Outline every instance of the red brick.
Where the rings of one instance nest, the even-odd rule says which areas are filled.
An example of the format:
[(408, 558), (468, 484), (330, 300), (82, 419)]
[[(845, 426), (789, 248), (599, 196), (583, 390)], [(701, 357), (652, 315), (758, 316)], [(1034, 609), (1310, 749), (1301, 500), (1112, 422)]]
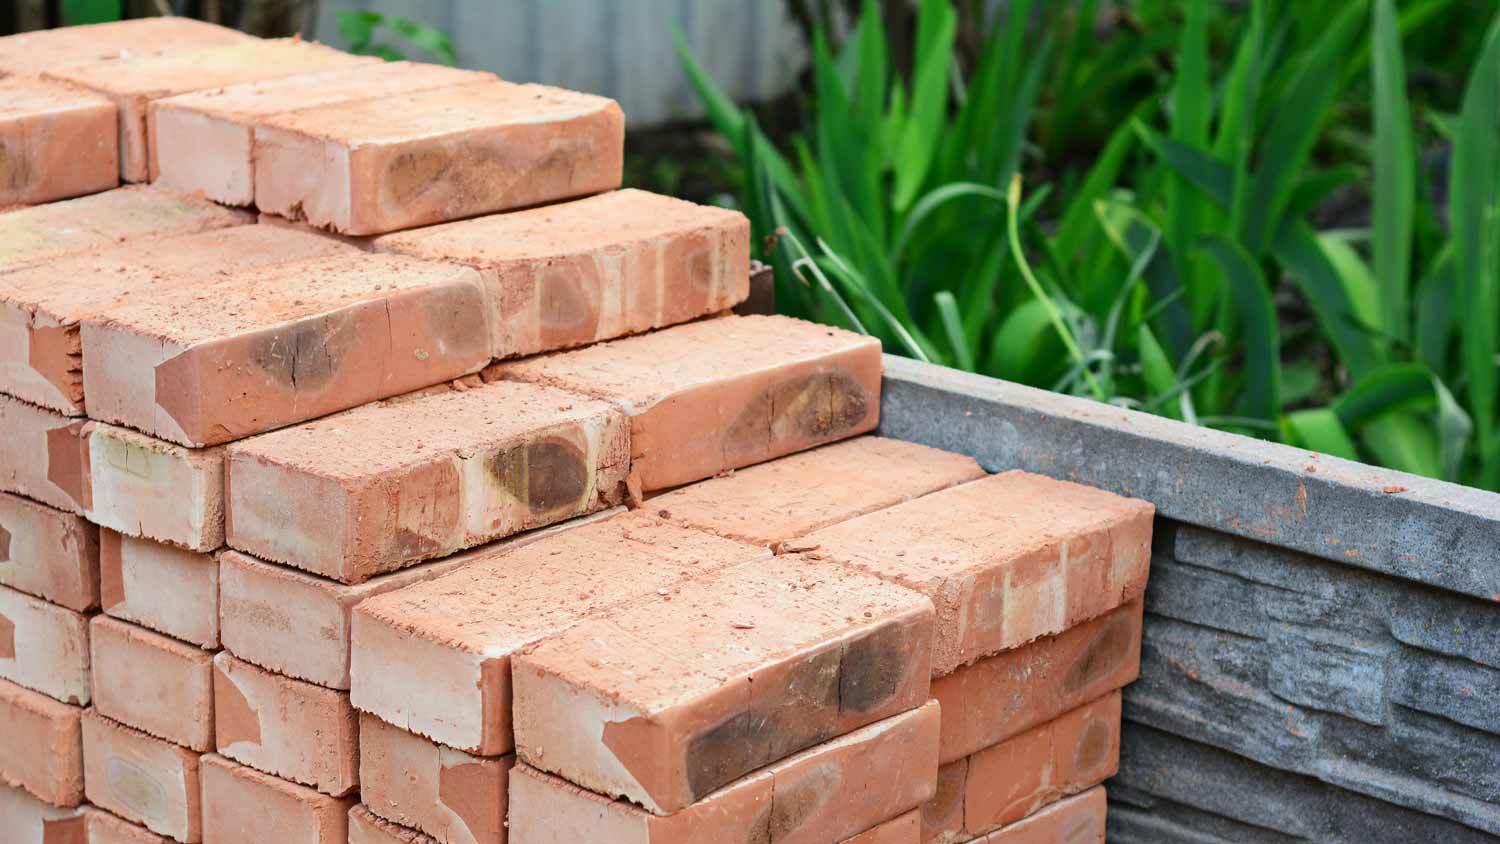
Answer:
[(292, 39), (257, 40), (195, 50), (144, 56), (133, 55), (46, 70), (45, 76), (79, 86), (109, 97), (119, 110), (120, 176), (126, 182), (146, 182), (150, 175), (151, 150), (148, 143), (147, 110), (153, 100), (206, 89), (281, 77), (343, 65), (373, 61), (366, 57), (352, 56), (315, 43)]
[(513, 755), (495, 758), (476, 757), (392, 726), (373, 716), (364, 713), (360, 717), (360, 785), (362, 802), (381, 819), (424, 833), (440, 844), (505, 844), (510, 772), (516, 760)]
[(1119, 763), (1121, 693), (1114, 692), (1105, 697), (1017, 735), (958, 762), (945, 766), (940, 778), (959, 783), (957, 788), (941, 789), (937, 808), (925, 810), (928, 822), (923, 836), (928, 840), (963, 841), (1008, 826), (1069, 795), (1078, 794), (1116, 774)]
[(121, 427), (91, 422), (81, 432), (87, 457), (87, 516), (96, 523), (126, 534), (203, 552), (218, 549), (224, 542), (224, 459), (222, 448), (191, 449)]
[(498, 365), (485, 373), (490, 378), (546, 383), (618, 402), (631, 419), (632, 470), (644, 491), (666, 489), (868, 431), (877, 425), (882, 365), (879, 341), (836, 329), (784, 317), (728, 317), (698, 322), (579, 350)]
[(259, 209), (345, 234), (369, 235), (592, 194), (618, 187), (622, 178), (624, 115), (611, 99), (542, 86), (493, 81), (308, 109), (267, 118), (256, 125), (255, 197)]
[(358, 788), (359, 746), (357, 717), (349, 703), (348, 694), (268, 672), (221, 651), (214, 660), (215, 737), (219, 754), (264, 772), (314, 788), (326, 794), (340, 797)]
[(109, 812), (93, 807), (86, 807), (84, 811), (87, 833), (87, 844), (169, 844), (170, 839), (156, 834), (141, 826), (118, 817)]
[(148, 120), (149, 145), (152, 152), (152, 181), (167, 187), (204, 196), (233, 206), (254, 204), (254, 126), (275, 115), (313, 107), (362, 100), (377, 100), (412, 92), (496, 79), (489, 73), (407, 62), (356, 64), (181, 95), (151, 102)]
[(191, 551), (152, 541), (130, 537), (105, 529), (100, 533), (100, 580), (104, 612), (110, 616), (135, 623), (162, 634), (208, 649), (219, 647), (219, 564), (213, 555)]
[(86, 512), (91, 502), (87, 455), (81, 435), (85, 423), (21, 401), (0, 393), (0, 430), (6, 433), (0, 440), (0, 490), (20, 494), (60, 510), (82, 514)]
[(565, 531), (517, 548), (480, 549), (465, 566), (434, 579), (366, 600), (355, 609), (352, 628), (351, 697), (356, 708), (440, 742), (482, 756), (504, 755), (514, 748), (511, 726), (511, 656), (530, 644), (565, 629), (587, 616), (710, 570), (769, 556), (764, 549), (661, 523), (639, 510)]
[(500, 310), (496, 324), (495, 357), (510, 357), (573, 347), (684, 322), (728, 309), (746, 299), (749, 281), (749, 223), (740, 213), (629, 189), (555, 205), (465, 220), (376, 238), (375, 248), (425, 258), (454, 260), (477, 268), (496, 289)]
[(201, 752), (214, 749), (212, 653), (129, 623), (99, 615), (91, 623), (94, 707), (101, 715), (161, 739)]
[(306, 233), (251, 225), (235, 225), (171, 237), (129, 241), (112, 248), (68, 258), (6, 274), (0, 301), (0, 382), (7, 393), (67, 415), (81, 415), (85, 410), (79, 330), (79, 321), (160, 291), (185, 287), (208, 288), (227, 272), (262, 268), (295, 260), (350, 251), (350, 247), (334, 239)]
[(921, 844), (921, 815), (919, 810), (913, 810), (898, 817), (845, 840), (842, 844)]
[(87, 705), (90, 700), (89, 628), (87, 619), (83, 614), (4, 587), (0, 587), (0, 679), (8, 680), (66, 703)]
[(479, 370), (488, 359), (488, 299), (477, 273), (469, 268), (396, 256), (353, 253), (228, 274), (209, 288), (167, 290), (82, 323), (84, 359), (109, 363), (84, 369), (90, 416), (125, 425), (179, 444), (196, 447), (219, 444), (435, 384)]
[(511, 779), (511, 844), (561, 844), (585, 841), (618, 844), (694, 844), (698, 842), (753, 841), (769, 844), (830, 844), (909, 811), (932, 795), (936, 770), (935, 745), (940, 712), (934, 703), (897, 715), (816, 747), (733, 782), (673, 814), (658, 816), (625, 801), (614, 801), (523, 764), (517, 766)]
[(818, 529), (986, 475), (973, 458), (898, 440), (866, 436), (750, 467), (651, 498), (648, 508), (665, 520), (752, 543), (775, 546)]
[(620, 504), (629, 464), (628, 428), (622, 414), (608, 403), (537, 385), (497, 382), (476, 388), (375, 404), (228, 446), (230, 546), (349, 584), (526, 530)]
[(1082, 794), (1068, 798), (1041, 810), (1032, 816), (977, 840), (974, 844), (1104, 844), (1107, 801), (1104, 786), (1098, 786)]
[(0, 493), (0, 584), (76, 611), (87, 611), (99, 605), (99, 545), (97, 528), (82, 518), (14, 495)]
[(965, 840), (964, 825), (964, 812), (969, 758), (965, 757), (953, 762), (942, 764), (938, 771), (935, 793), (921, 808), (921, 841), (925, 844), (950, 844)]
[(199, 754), (118, 723), (89, 710), (83, 718), (83, 740), (87, 799), (91, 803), (154, 832), (188, 844), (202, 840)]
[(255, 41), (253, 37), (235, 30), (185, 17), (145, 17), (144, 18), (82, 26), (71, 26), (23, 33), (0, 38), (0, 74), (38, 75), (47, 70), (92, 61), (196, 49)]
[(0, 680), (0, 737), (0, 783), (23, 789), (45, 802), (59, 806), (76, 806), (83, 800), (84, 770), (81, 725), (83, 709), (65, 704), (5, 680)]
[(877, 579), (791, 555), (705, 574), (659, 594), (652, 593), (549, 638), (513, 659), (514, 717), (517, 753), (522, 761), (600, 793), (630, 799), (657, 813), (675, 812), (741, 776), (804, 749), (923, 703), (928, 699), (933, 610), (925, 596)]
[(85, 809), (75, 807), (59, 808), (37, 799), (23, 790), (0, 784), (0, 830), (4, 831), (6, 844), (93, 844), (86, 841)]
[[(64, 201), (0, 212), (0, 274), (78, 253), (97, 250), (135, 239), (184, 234), (248, 222), (252, 219), (245, 212), (222, 208), (209, 202), (152, 188), (129, 187)], [(9, 346), (11, 334), (7, 327), (5, 343)]]
[(353, 797), (337, 798), (244, 767), (211, 753), (202, 758), (204, 833), (205, 844), (346, 844), (348, 837), (348, 812), (356, 801)]
[(349, 844), (433, 844), (434, 839), (417, 831), (386, 820), (371, 812), (366, 805), (360, 804), (351, 809), (349, 813)]
[[(221, 620), (223, 644), (236, 656), (268, 670), (330, 688), (346, 690), (350, 687), (350, 629), (353, 607), (365, 599), (434, 578), (497, 552), (502, 547), (516, 547), (614, 514), (608, 512), (525, 533), (475, 551), (373, 578), (357, 585), (348, 585), (269, 563), (232, 551), (221, 552)], [(308, 636), (306, 631), (318, 631), (316, 636)]]
[(932, 681), (932, 695), (944, 705), (943, 735), (940, 756), (944, 764), (960, 759), (1048, 721), (1134, 681), (1139, 673), (1143, 603), (1139, 599), (1057, 635), (993, 656)]
[(24, 204), (38, 204), (111, 189), (118, 185), (118, 150), (116, 108), (108, 99), (57, 83), (17, 76), (0, 79), (0, 161), (4, 161), (0, 179), (0, 207)]
[(816, 548), (819, 556), (930, 594), (937, 608), (937, 636), (934, 643), (933, 670), (938, 677), (984, 657), (1063, 630), (1143, 595), (1149, 566), (1153, 505), (1083, 486), (1014, 471), (958, 486), (809, 534), (802, 543)]

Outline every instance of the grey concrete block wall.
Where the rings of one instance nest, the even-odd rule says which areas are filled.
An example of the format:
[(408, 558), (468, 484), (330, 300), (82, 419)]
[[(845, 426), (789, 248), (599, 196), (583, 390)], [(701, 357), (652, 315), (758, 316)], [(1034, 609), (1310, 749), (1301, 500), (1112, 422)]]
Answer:
[(1085, 483), (1153, 501), (1159, 513), (1139, 681), (1126, 690), (1121, 774), (1110, 783), (1112, 843), (1500, 841), (1500, 496), (895, 358), (888, 356), (881, 433), (974, 455), (990, 471), (1018, 468)]

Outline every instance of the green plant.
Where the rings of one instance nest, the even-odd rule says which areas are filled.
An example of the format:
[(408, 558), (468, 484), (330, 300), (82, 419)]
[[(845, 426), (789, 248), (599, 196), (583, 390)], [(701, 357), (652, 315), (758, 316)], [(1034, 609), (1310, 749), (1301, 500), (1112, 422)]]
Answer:
[(388, 61), (400, 61), (407, 57), (402, 50), (383, 39), (385, 29), (433, 57), (442, 64), (455, 65), (458, 57), (449, 36), (440, 30), (403, 16), (382, 14), (377, 12), (340, 10), (337, 14), (337, 24), (342, 35), (348, 42), (353, 53), (378, 56)]

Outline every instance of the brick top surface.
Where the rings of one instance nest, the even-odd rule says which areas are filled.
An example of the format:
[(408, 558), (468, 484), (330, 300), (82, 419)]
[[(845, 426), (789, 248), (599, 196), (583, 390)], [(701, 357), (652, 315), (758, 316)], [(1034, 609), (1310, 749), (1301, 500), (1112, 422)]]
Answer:
[(375, 403), (329, 417), (245, 440), (230, 446), (232, 456), (246, 456), (324, 477), (344, 479), (429, 463), (437, 453), (469, 451), (480, 445), (524, 436), (542, 427), (596, 418), (613, 410), (609, 404), (550, 387), (513, 382), (496, 382), (484, 386)]
[(571, 529), (515, 549), (501, 547), (491, 554), (476, 552), (474, 561), (458, 571), (362, 602), (356, 611), (398, 628), (475, 653), (503, 655), (571, 624), (582, 617), (706, 571), (766, 556), (763, 549), (662, 523), (639, 511)]
[(377, 99), (349, 102), (271, 116), (262, 125), (275, 129), (357, 145), (391, 143), (511, 124), (518, 125), (574, 118), (619, 107), (607, 98), (535, 84), (520, 85), (496, 80)]
[(778, 369), (797, 361), (817, 359), (864, 346), (879, 346), (878, 340), (831, 327), (782, 316), (748, 316), (711, 319), (568, 352), (495, 365), (485, 372), (487, 377), (548, 383), (620, 402), (629, 409), (647, 408), (670, 394), (725, 377)]
[(0, 37), (0, 72), (30, 75), (39, 74), (49, 69), (104, 59), (120, 58), (127, 55), (148, 55), (161, 52), (197, 49), (257, 41), (254, 37), (235, 30), (185, 17), (172, 16), (143, 18), (89, 25), (35, 31)]
[(246, 120), (323, 105), (386, 97), (391, 94), (495, 80), (492, 73), (435, 65), (402, 61), (395, 62), (357, 63), (288, 76), (193, 92), (157, 101), (152, 108), (192, 110), (223, 118)]
[(502, 266), (510, 262), (572, 254), (606, 245), (617, 246), (649, 241), (683, 230), (735, 224), (744, 219), (740, 213), (634, 189), (625, 189), (578, 200), (526, 210), (486, 216), (382, 236), (376, 240), (377, 248), (421, 257), (444, 258), (482, 267)]
[(0, 703), (36, 714), (50, 721), (64, 721), (78, 718), (84, 710), (81, 707), (61, 702), (45, 694), (26, 688), (8, 680), (0, 678)]
[(6, 274), (0, 282), (0, 300), (20, 301), (66, 319), (79, 319), (108, 307), (133, 301), (135, 297), (183, 287), (206, 290), (235, 271), (340, 253), (354, 253), (358, 250), (332, 238), (279, 227), (247, 225), (213, 230), (139, 243), (131, 243)]
[(984, 470), (970, 457), (893, 439), (867, 436), (760, 464), (654, 497), (646, 508), (665, 520), (756, 543), (773, 544), (857, 516), (985, 475)]
[(253, 41), (190, 51), (141, 56), (133, 55), (110, 61), (93, 61), (67, 67), (57, 67), (47, 72), (47, 76), (114, 95), (159, 97), (287, 75), (335, 66), (379, 61), (368, 57), (353, 56), (323, 45), (297, 39), (251, 40)]
[(210, 287), (176, 288), (111, 310), (103, 323), (185, 345), (273, 325), (364, 301), (372, 301), (435, 285), (467, 281), (479, 285), (473, 270), (459, 265), (419, 260), (397, 255), (377, 255), (355, 252), (229, 274)]
[[(79, 198), (0, 213), (0, 273), (74, 253), (93, 250), (138, 238), (183, 234), (251, 222), (252, 218), (244, 212), (220, 207), (209, 202), (153, 188), (126, 187)], [(0, 289), (7, 283), (0, 279)]]
[(23, 76), (0, 77), (0, 120), (65, 112), (85, 108), (94, 108), (110, 103), (107, 99), (87, 91), (56, 82)]

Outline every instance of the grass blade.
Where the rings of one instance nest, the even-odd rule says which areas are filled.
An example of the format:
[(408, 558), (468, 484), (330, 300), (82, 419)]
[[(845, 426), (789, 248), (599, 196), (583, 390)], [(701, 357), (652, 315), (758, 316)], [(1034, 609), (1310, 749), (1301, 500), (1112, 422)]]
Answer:
[(1412, 122), (1406, 92), (1406, 76), (1393, 0), (1375, 0), (1374, 25), (1372, 32), (1375, 138), (1373, 172), (1374, 275), (1379, 285), (1382, 305), (1381, 329), (1403, 342), (1410, 336), (1409, 277), (1415, 207), (1415, 159)]
[(924, 0), (919, 14), (917, 50), (909, 117), (897, 145), (897, 162), (894, 206), (898, 213), (906, 211), (916, 199), (935, 158), (948, 104), (949, 72), (958, 16), (945, 0)]
[(1337, 414), (1330, 408), (1315, 408), (1290, 413), (1283, 419), (1294, 443), (1307, 449), (1351, 460), (1360, 460), (1358, 450)]
[(968, 371), (973, 371), (975, 367), (975, 359), (974, 352), (967, 340), (956, 300), (950, 291), (941, 291), (934, 296), (934, 301), (946, 337), (953, 352), (958, 368)]
[(1242, 330), (1245, 344), (1244, 359), (1246, 374), (1246, 405), (1251, 416), (1267, 422), (1274, 422), (1280, 414), (1280, 355), (1277, 319), (1272, 301), (1259, 269), (1248, 253), (1239, 245), (1221, 237), (1213, 237), (1202, 242), (1201, 247), (1216, 259), (1224, 275)]

